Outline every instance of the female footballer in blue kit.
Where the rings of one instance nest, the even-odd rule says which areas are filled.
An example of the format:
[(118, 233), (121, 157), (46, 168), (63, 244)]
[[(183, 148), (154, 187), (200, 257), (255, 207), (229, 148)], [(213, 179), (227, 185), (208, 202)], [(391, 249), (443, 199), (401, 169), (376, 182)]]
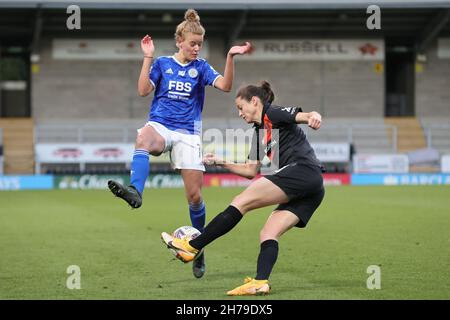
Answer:
[[(142, 67), (138, 82), (138, 91), (140, 96), (144, 97), (155, 91), (149, 114), (148, 122), (138, 131), (133, 158), (131, 164), (131, 173), (130, 186), (124, 186), (113, 180), (108, 181), (108, 186), (112, 193), (126, 201), (132, 208), (139, 208), (142, 204), (142, 197), (144, 186), (150, 170), (149, 155), (157, 156), (169, 151), (173, 169), (179, 169), (184, 183), (189, 209), (192, 226), (203, 232), (205, 221), (205, 206), (201, 192), (204, 168), (201, 148), (202, 144), (200, 135), (201, 127), (201, 117), (204, 101), (206, 86), (212, 86), (222, 91), (227, 92), (231, 91), (234, 74), (234, 66), (233, 57), (238, 54), (247, 54), (251, 48), (249, 43), (243, 46), (233, 46), (228, 53), (223, 77), (213, 69), (206, 60), (199, 58), (199, 53), (203, 45), (205, 30), (200, 23), (200, 18), (195, 10), (190, 9), (185, 12), (185, 20), (177, 26), (175, 35), (176, 45), (179, 51), (172, 56), (162, 56), (154, 60), (154, 45), (150, 36), (146, 35), (141, 41), (141, 47), (144, 55)], [(205, 271), (204, 255), (195, 261), (193, 268), (194, 276), (198, 278), (202, 277)]]
[[(241, 88), (237, 93), (235, 102), (240, 116), (245, 122), (254, 124), (255, 132), (248, 160), (245, 164), (227, 163), (211, 154), (204, 155), (206, 164), (223, 166), (238, 175), (249, 178), (255, 177), (261, 166), (261, 160), (266, 156), (271, 160), (278, 159), (280, 168), (272, 173), (254, 181), (242, 193), (235, 197), (228, 207), (208, 223), (203, 233), (192, 240), (176, 238), (164, 231), (161, 236), (163, 241), (177, 258), (186, 263), (195, 260), (196, 256), (201, 254), (204, 247), (233, 229), (247, 213), (255, 209), (278, 204), (269, 217), (260, 233), (260, 252), (258, 258), (255, 278), (246, 278), (243, 285), (227, 292), (230, 296), (243, 295), (261, 295), (270, 293), (269, 277), (278, 257), (278, 240), (286, 232), (294, 227), (304, 228), (322, 201), (325, 194), (322, 175), (323, 168), (318, 160), (303, 131), (297, 124), (303, 123), (316, 130), (321, 127), (321, 115), (314, 111), (304, 113), (300, 107), (281, 107), (273, 105), (274, 95), (269, 83), (263, 80), (261, 86), (249, 85)], [(274, 129), (278, 130), (278, 135), (274, 134)]]

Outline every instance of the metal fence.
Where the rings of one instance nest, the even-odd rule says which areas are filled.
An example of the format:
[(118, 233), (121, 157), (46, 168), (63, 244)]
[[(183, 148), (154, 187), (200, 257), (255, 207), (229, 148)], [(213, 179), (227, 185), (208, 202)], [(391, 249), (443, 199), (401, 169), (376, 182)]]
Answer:
[(393, 125), (379, 124), (372, 124), (366, 123), (364, 124), (328, 124), (327, 126), (323, 126), (319, 131), (315, 131), (305, 126), (304, 129), (310, 142), (347, 142), (354, 146), (356, 152), (363, 153), (396, 153), (398, 145), (397, 143), (398, 137), (397, 127)]
[(426, 138), (428, 148), (432, 148), (437, 150), (442, 153), (450, 153), (450, 123), (448, 124), (431, 124), (424, 126), (424, 131)]
[[(348, 143), (352, 144), (357, 152), (384, 153), (397, 153), (397, 126), (375, 123), (339, 123), (337, 124), (329, 123), (323, 126), (317, 131), (311, 129), (305, 125), (301, 125), (307, 136), (310, 142), (325, 142)], [(139, 127), (132, 123), (120, 124), (92, 124), (92, 123), (80, 125), (76, 124), (50, 124), (37, 124), (35, 130), (35, 143), (134, 143), (136, 138), (136, 129)], [(205, 120), (203, 127), (204, 134), (209, 129), (217, 129), (223, 131), (233, 129), (251, 129), (241, 121), (219, 120)]]

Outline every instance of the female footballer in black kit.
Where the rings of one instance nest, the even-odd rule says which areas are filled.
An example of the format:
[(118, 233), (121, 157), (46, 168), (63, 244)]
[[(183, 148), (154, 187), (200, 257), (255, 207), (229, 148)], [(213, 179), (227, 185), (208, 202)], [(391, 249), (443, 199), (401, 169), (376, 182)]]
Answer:
[[(278, 255), (278, 239), (287, 231), (293, 227), (304, 228), (324, 197), (324, 191), (321, 165), (301, 128), (296, 124), (306, 124), (316, 130), (321, 126), (321, 115), (315, 111), (303, 113), (300, 107), (281, 107), (272, 105), (274, 94), (268, 82), (263, 81), (260, 86), (248, 85), (239, 89), (235, 100), (239, 115), (245, 122), (254, 124), (255, 132), (248, 161), (244, 164), (227, 163), (210, 154), (205, 155), (204, 164), (221, 166), (236, 174), (249, 178), (255, 177), (259, 171), (263, 157), (268, 156), (271, 160), (278, 156), (279, 169), (272, 174), (257, 179), (231, 202), (230, 206), (212, 220), (201, 235), (192, 240), (174, 238), (170, 234), (163, 232), (161, 236), (163, 241), (180, 260), (187, 262), (195, 260), (205, 246), (231, 230), (245, 214), (252, 210), (276, 204), (278, 205), (269, 217), (260, 233), (260, 251), (257, 262), (256, 278), (246, 278), (243, 285), (227, 292), (228, 295), (253, 295), (268, 294), (270, 290), (269, 277)], [(278, 138), (274, 133), (278, 128)]]

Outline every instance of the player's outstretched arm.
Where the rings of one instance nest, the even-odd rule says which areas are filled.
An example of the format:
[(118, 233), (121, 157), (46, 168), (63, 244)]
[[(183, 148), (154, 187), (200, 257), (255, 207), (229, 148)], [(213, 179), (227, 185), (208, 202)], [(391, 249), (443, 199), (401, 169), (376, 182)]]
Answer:
[(151, 93), (154, 88), (149, 79), (149, 72), (152, 62), (154, 58), (154, 50), (155, 50), (152, 39), (148, 34), (141, 41), (141, 48), (144, 56), (143, 58), (143, 62), (140, 74), (138, 81), (138, 92), (141, 97), (144, 97)]
[(227, 55), (226, 63), (225, 65), (224, 76), (217, 79), (215, 83), (215, 87), (225, 92), (230, 92), (232, 88), (232, 84), (234, 76), (234, 61), (233, 59), (235, 55), (243, 55), (251, 52), (252, 47), (250, 43), (246, 41), (246, 44), (242, 46), (233, 46), (229, 51)]
[(322, 121), (322, 117), (321, 116), (318, 112), (314, 111), (310, 112), (298, 112), (295, 118), (296, 122), (300, 124), (308, 124), (308, 126), (315, 130), (319, 129), (321, 125)]
[(217, 157), (211, 153), (207, 153), (203, 159), (203, 163), (207, 165), (214, 165), (223, 167), (233, 173), (238, 175), (249, 179), (253, 179), (258, 173), (261, 166), (261, 163), (258, 161), (249, 161), (245, 164), (229, 163)]

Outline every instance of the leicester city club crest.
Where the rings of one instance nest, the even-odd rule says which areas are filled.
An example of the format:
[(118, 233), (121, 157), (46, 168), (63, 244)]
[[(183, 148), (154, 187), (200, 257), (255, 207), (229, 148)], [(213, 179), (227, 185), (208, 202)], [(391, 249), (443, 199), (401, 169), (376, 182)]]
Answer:
[(191, 78), (194, 78), (198, 76), (198, 71), (194, 68), (192, 68), (188, 70), (188, 73)]

